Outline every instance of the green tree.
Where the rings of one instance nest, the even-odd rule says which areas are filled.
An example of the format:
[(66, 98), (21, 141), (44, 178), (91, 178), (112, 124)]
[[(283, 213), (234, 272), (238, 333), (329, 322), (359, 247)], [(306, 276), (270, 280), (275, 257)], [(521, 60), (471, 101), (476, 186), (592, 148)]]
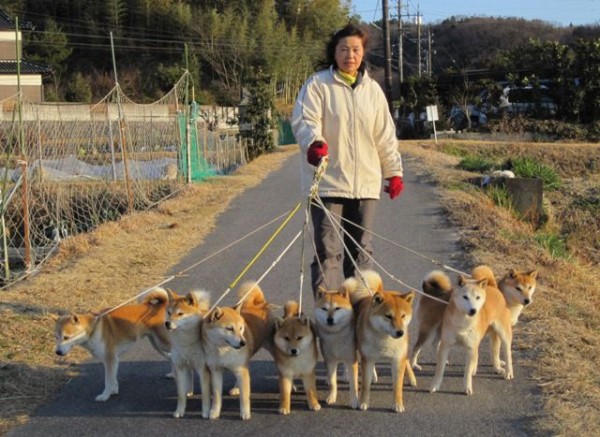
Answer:
[(271, 77), (259, 68), (252, 72), (252, 75), (247, 82), (247, 91), (249, 96), (245, 114), (240, 121), (242, 123), (248, 123), (252, 125), (252, 129), (243, 135), (252, 139), (252, 144), (249, 150), (249, 156), (251, 160), (259, 156), (264, 153), (273, 151), (275, 147), (273, 135), (274, 121), (273, 115), (274, 111), (274, 101), (271, 86)]
[(32, 33), (30, 38), (25, 48), (26, 55), (28, 59), (41, 62), (49, 65), (52, 69), (52, 75), (54, 87), (54, 93), (58, 95), (61, 79), (67, 67), (66, 61), (72, 53), (67, 36), (63, 33), (61, 29), (54, 20), (48, 19), (45, 24), (45, 29), (41, 32)]
[(71, 102), (90, 103), (92, 99), (92, 89), (88, 79), (84, 78), (82, 74), (78, 72), (79, 73), (75, 73), (67, 87), (65, 94), (66, 100)]

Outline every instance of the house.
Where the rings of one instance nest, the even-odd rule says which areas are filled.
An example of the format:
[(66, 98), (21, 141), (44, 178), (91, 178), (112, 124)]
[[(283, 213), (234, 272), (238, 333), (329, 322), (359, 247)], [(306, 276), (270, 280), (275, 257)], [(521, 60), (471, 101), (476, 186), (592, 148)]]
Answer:
[(23, 97), (27, 100), (34, 102), (39, 102), (43, 101), (43, 93), (42, 76), (52, 73), (50, 67), (39, 63), (22, 59), (22, 30), (32, 30), (31, 24), (27, 23), (23, 24), (19, 24), (19, 29), (17, 33), (15, 27), (15, 23), (11, 17), (0, 10), (0, 101), (17, 94), (18, 87), (17, 50), (18, 50), (20, 61), (20, 82)]

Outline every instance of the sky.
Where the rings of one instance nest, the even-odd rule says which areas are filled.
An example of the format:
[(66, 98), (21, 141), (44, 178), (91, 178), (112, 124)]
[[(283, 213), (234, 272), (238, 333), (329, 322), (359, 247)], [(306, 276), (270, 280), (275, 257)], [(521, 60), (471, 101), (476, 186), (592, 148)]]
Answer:
[[(423, 24), (431, 24), (453, 16), (473, 16), (516, 17), (530, 20), (538, 19), (562, 26), (589, 24), (600, 24), (600, 0), (401, 0), (403, 14), (416, 15), (419, 9)], [(353, 12), (361, 16), (363, 21), (370, 22), (382, 19), (382, 0), (352, 0)], [(390, 18), (395, 18), (397, 14), (398, 0), (388, 0)], [(410, 20), (406, 16), (403, 21)]]

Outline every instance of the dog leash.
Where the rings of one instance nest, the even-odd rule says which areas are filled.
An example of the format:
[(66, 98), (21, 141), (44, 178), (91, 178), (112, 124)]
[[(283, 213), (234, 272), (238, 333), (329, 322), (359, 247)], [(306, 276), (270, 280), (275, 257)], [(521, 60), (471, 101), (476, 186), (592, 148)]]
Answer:
[[(447, 305), (448, 302), (430, 295), (407, 284), (397, 278), (386, 269), (354, 239), (354, 237), (342, 226), (340, 228), (345, 236), (347, 236), (364, 255), (365, 255), (386, 274), (393, 280), (412, 291), (416, 292), (416, 293)], [(358, 272), (361, 280), (372, 296), (372, 292), (369, 288), (368, 284), (354, 259), (350, 255), (349, 249), (345, 243), (343, 238), (338, 231), (336, 225), (334, 228), (336, 234), (341, 241), (345, 251), (352, 261), (356, 272)], [(322, 200), (317, 196), (315, 199), (317, 206), (321, 208), (335, 226), (333, 220), (333, 214), (325, 206)], [(363, 227), (359, 226), (354, 224), (363, 230), (368, 231)], [(341, 218), (347, 222), (352, 223), (351, 221)]]

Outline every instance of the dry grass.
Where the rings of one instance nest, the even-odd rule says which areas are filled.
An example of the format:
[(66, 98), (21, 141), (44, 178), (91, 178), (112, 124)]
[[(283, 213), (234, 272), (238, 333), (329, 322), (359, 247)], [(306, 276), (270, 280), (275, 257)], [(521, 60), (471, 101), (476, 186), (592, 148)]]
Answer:
[[(407, 159), (416, 158), (415, 164), (441, 186), (445, 207), (462, 235), (464, 244), (475, 261), (492, 265), (499, 274), (510, 267), (537, 268), (540, 272), (540, 288), (531, 308), (527, 308), (516, 331), (515, 347), (531, 349), (535, 358), (527, 363), (542, 392), (546, 415), (537, 425), (539, 429), (555, 435), (600, 435), (600, 360), (599, 274), (597, 253), (600, 248), (600, 214), (594, 205), (600, 192), (600, 147), (591, 145), (570, 145), (458, 143), (402, 142), (401, 149)], [(92, 233), (65, 240), (57, 256), (37, 275), (0, 294), (0, 422), (0, 435), (27, 419), (27, 415), (77, 372), (76, 364), (89, 357), (77, 347), (65, 358), (55, 358), (51, 314), (67, 310), (88, 310), (116, 304), (160, 281), (169, 267), (177, 263), (182, 255), (200, 243), (213, 227), (217, 216), (239, 192), (258, 183), (297, 148), (290, 146), (277, 153), (261, 157), (236, 174), (194, 186), (150, 212), (136, 214), (102, 226)], [(534, 241), (535, 229), (494, 204), (485, 194), (467, 182), (473, 174), (455, 169), (460, 158), (439, 152), (458, 148), (500, 158), (512, 155), (531, 155), (557, 169), (566, 183), (562, 189), (546, 194), (545, 204), (550, 216), (544, 230), (568, 235), (569, 259), (554, 259)], [(94, 307), (87, 306), (93, 293)]]
[(75, 348), (66, 358), (54, 356), (53, 314), (69, 311), (89, 311), (112, 306), (128, 299), (164, 279), (163, 275), (212, 230), (217, 216), (226, 209), (233, 198), (246, 189), (256, 185), (274, 169), (279, 167), (285, 158), (296, 152), (297, 146), (287, 146), (275, 153), (260, 157), (232, 175), (218, 178), (189, 187), (178, 196), (160, 205), (152, 211), (125, 216), (119, 221), (102, 225), (93, 232), (64, 240), (57, 255), (38, 274), (6, 290), (0, 291), (0, 407), (0, 435), (24, 421), (36, 406), (44, 402), (77, 372), (76, 364), (90, 357), (82, 348)]
[[(600, 212), (597, 207), (600, 191), (600, 147), (596, 145), (570, 145), (457, 143), (406, 142), (402, 144), (403, 152), (417, 158), (423, 172), (429, 175), (442, 186), (444, 203), (450, 217), (461, 231), (465, 248), (469, 248), (474, 261), (494, 266), (497, 274), (501, 274), (511, 267), (539, 269), (539, 287), (533, 306), (526, 309), (516, 330), (517, 346), (531, 350), (534, 358), (527, 363), (543, 394), (545, 417), (537, 423), (538, 429), (557, 435), (600, 435), (600, 350), (598, 331), (600, 327), (600, 268)], [(545, 193), (545, 206), (550, 218), (541, 231), (559, 233), (566, 239), (569, 257), (565, 259), (554, 259), (535, 242), (535, 228), (517, 219), (507, 211), (495, 206), (484, 193), (466, 182), (473, 174), (455, 169), (460, 158), (438, 152), (442, 150), (456, 152), (457, 148), (487, 156), (504, 157), (522, 155), (532, 156), (556, 169), (567, 184), (557, 192)]]

